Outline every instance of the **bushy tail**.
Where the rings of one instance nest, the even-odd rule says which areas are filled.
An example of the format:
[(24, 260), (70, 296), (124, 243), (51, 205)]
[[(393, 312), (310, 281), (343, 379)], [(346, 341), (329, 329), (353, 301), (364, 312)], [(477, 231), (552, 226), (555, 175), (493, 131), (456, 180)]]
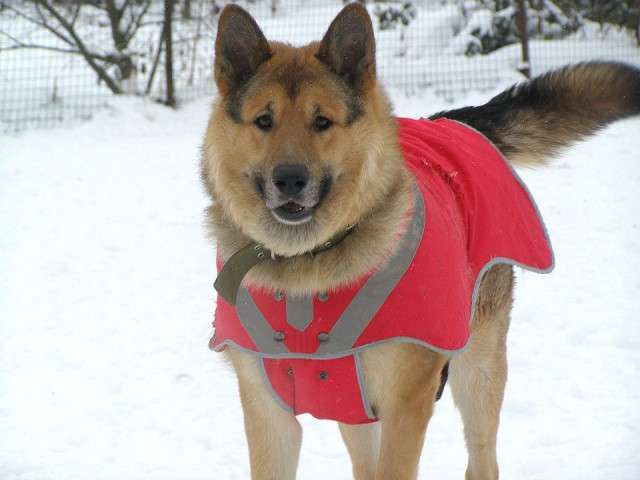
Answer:
[(640, 113), (640, 69), (620, 63), (606, 62), (589, 62), (566, 67), (543, 75), (526, 82), (515, 85), (492, 99), (484, 105), (442, 112), (432, 116), (431, 119), (445, 117), (466, 123), (485, 135), (515, 164), (544, 164), (547, 159), (565, 147), (595, 132), (610, 122)]

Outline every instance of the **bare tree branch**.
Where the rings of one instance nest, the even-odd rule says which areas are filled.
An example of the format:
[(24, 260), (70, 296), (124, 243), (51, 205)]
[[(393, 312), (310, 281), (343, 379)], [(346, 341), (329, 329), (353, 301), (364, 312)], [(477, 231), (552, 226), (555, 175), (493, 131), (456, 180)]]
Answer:
[[(62, 53), (76, 54), (84, 56), (83, 52), (78, 49), (57, 47), (53, 46), (30, 43), (26, 43), (20, 40), (3, 30), (0, 30), (0, 34), (5, 36), (14, 42), (13, 45), (6, 47), (0, 47), (0, 51), (6, 51), (22, 49), (32, 49), (52, 51)], [(103, 55), (91, 52), (88, 55), (95, 59), (111, 64), (117, 64), (117, 60), (115, 57), (108, 55)]]
[(126, 11), (130, 4), (132, 0), (125, 0), (125, 1), (121, 10), (124, 12), (125, 11)]
[(139, 29), (141, 25), (142, 20), (148, 11), (151, 5), (152, 0), (147, 0), (146, 3), (141, 10), (140, 14), (138, 15), (137, 19), (133, 20), (134, 15), (132, 12), (132, 20), (125, 32), (125, 35), (128, 39), (127, 43), (133, 38)]
[(77, 2), (75, 10), (72, 16), (71, 24), (74, 28), (75, 26), (75, 24), (80, 12), (81, 6), (82, 4), (79, 2)]
[(89, 65), (106, 84), (111, 91), (116, 94), (120, 94), (123, 93), (122, 89), (106, 71), (104, 68), (97, 63), (92, 55), (71, 24), (51, 5), (45, 0), (35, 0), (38, 6), (39, 5), (50, 13), (67, 32), (73, 40), (78, 49)]
[(165, 35), (165, 26), (163, 26), (158, 43), (158, 45), (154, 60), (145, 91), (145, 94), (148, 95), (151, 91), (155, 77), (161, 54), (163, 50), (163, 47)]
[[(129, 51), (129, 45), (141, 28), (152, 23), (143, 21), (153, 4), (153, 0), (76, 0), (57, 7), (56, 1), (46, 0), (24, 0), (19, 3), (0, 0), (0, 6), (5, 7), (17, 16), (50, 33), (65, 45), (48, 45), (44, 42), (34, 41), (26, 35), (12, 36), (1, 30), (0, 34), (10, 39), (13, 44), (1, 50), (32, 49), (45, 50), (82, 56), (90, 67), (114, 94), (123, 93), (124, 81), (132, 77), (137, 70), (134, 58), (136, 54)], [(83, 7), (97, 9), (101, 15), (107, 15), (115, 49), (110, 53), (104, 53), (101, 47), (91, 47), (77, 29), (83, 14)], [(113, 72), (107, 70), (110, 65), (116, 65), (119, 76), (115, 77)]]
[(63, 35), (50, 25), (44, 20), (33, 17), (7, 4), (2, 5), (19, 16), (27, 20), (32, 23), (44, 28), (69, 45), (73, 45), (72, 40)]

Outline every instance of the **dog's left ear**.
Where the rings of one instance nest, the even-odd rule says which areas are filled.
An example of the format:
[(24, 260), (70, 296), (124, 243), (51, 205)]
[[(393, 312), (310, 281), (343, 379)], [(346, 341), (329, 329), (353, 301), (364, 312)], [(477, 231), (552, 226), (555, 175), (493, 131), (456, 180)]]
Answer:
[(353, 3), (346, 6), (333, 21), (321, 42), (316, 57), (345, 80), (349, 85), (358, 90), (365, 90), (375, 79), (375, 39), (371, 19), (365, 7), (358, 3)]

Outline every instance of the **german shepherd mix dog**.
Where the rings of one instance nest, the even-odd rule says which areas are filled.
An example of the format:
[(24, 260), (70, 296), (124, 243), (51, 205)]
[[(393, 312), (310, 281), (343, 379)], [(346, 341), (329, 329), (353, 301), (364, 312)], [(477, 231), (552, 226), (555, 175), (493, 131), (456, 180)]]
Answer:
[[(496, 436), (507, 373), (506, 338), (512, 304), (513, 264), (524, 264), (542, 272), (553, 264), (544, 228), (527, 193), (503, 158), (516, 165), (543, 165), (552, 154), (617, 119), (640, 113), (640, 71), (618, 63), (585, 63), (555, 71), (513, 87), (483, 105), (438, 113), (426, 120), (397, 119), (376, 76), (374, 32), (367, 9), (356, 3), (346, 6), (332, 22), (322, 41), (298, 48), (267, 40), (252, 17), (236, 5), (227, 5), (220, 17), (215, 49), (215, 78), (219, 91), (203, 144), (202, 179), (213, 202), (206, 214), (218, 246), (218, 303), (212, 348), (226, 351), (238, 377), (253, 480), (294, 480), (303, 433), (295, 415), (304, 412), (337, 420), (358, 480), (415, 479), (426, 429), (447, 365), (451, 392), (462, 417), (469, 456), (466, 479), (497, 479)], [(506, 232), (509, 252), (496, 252), (472, 266), (474, 242), (494, 232)], [(436, 146), (422, 155), (405, 136), (426, 128)], [(460, 241), (476, 223), (476, 217), (491, 218), (500, 226), (482, 226)], [(461, 243), (471, 259), (460, 267), (455, 249)], [(509, 189), (509, 201), (499, 201), (503, 184)], [(452, 167), (444, 155), (457, 156), (465, 156)], [(492, 188), (473, 187), (476, 178)], [(411, 295), (396, 291), (403, 282)], [(490, 200), (483, 208), (478, 203), (483, 196)], [(435, 271), (410, 264), (418, 261)], [(385, 331), (392, 324), (400, 333)], [(429, 186), (415, 187), (425, 178)], [(494, 180), (483, 178), (489, 169)]]

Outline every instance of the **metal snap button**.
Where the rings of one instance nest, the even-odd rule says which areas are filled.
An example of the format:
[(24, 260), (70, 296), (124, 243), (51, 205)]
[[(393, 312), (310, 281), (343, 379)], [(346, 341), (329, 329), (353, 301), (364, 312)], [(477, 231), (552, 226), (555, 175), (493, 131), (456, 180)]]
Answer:
[(274, 340), (277, 342), (283, 342), (285, 338), (285, 336), (284, 332), (280, 331), (276, 331), (274, 334)]
[(329, 296), (327, 292), (322, 292), (318, 294), (318, 300), (324, 302), (328, 300)]
[(284, 297), (284, 292), (280, 291), (276, 291), (274, 294), (274, 299), (277, 301), (281, 301)]
[(322, 332), (317, 335), (317, 338), (320, 343), (325, 343), (329, 341), (330, 337), (330, 335), (329, 334), (325, 332)]
[(319, 378), (322, 380), (324, 380), (328, 379), (328, 372), (324, 371), (321, 371), (319, 374)]
[(294, 368), (289, 367), (287, 370), (287, 374), (290, 376), (292, 376), (294, 372), (293, 369)]

